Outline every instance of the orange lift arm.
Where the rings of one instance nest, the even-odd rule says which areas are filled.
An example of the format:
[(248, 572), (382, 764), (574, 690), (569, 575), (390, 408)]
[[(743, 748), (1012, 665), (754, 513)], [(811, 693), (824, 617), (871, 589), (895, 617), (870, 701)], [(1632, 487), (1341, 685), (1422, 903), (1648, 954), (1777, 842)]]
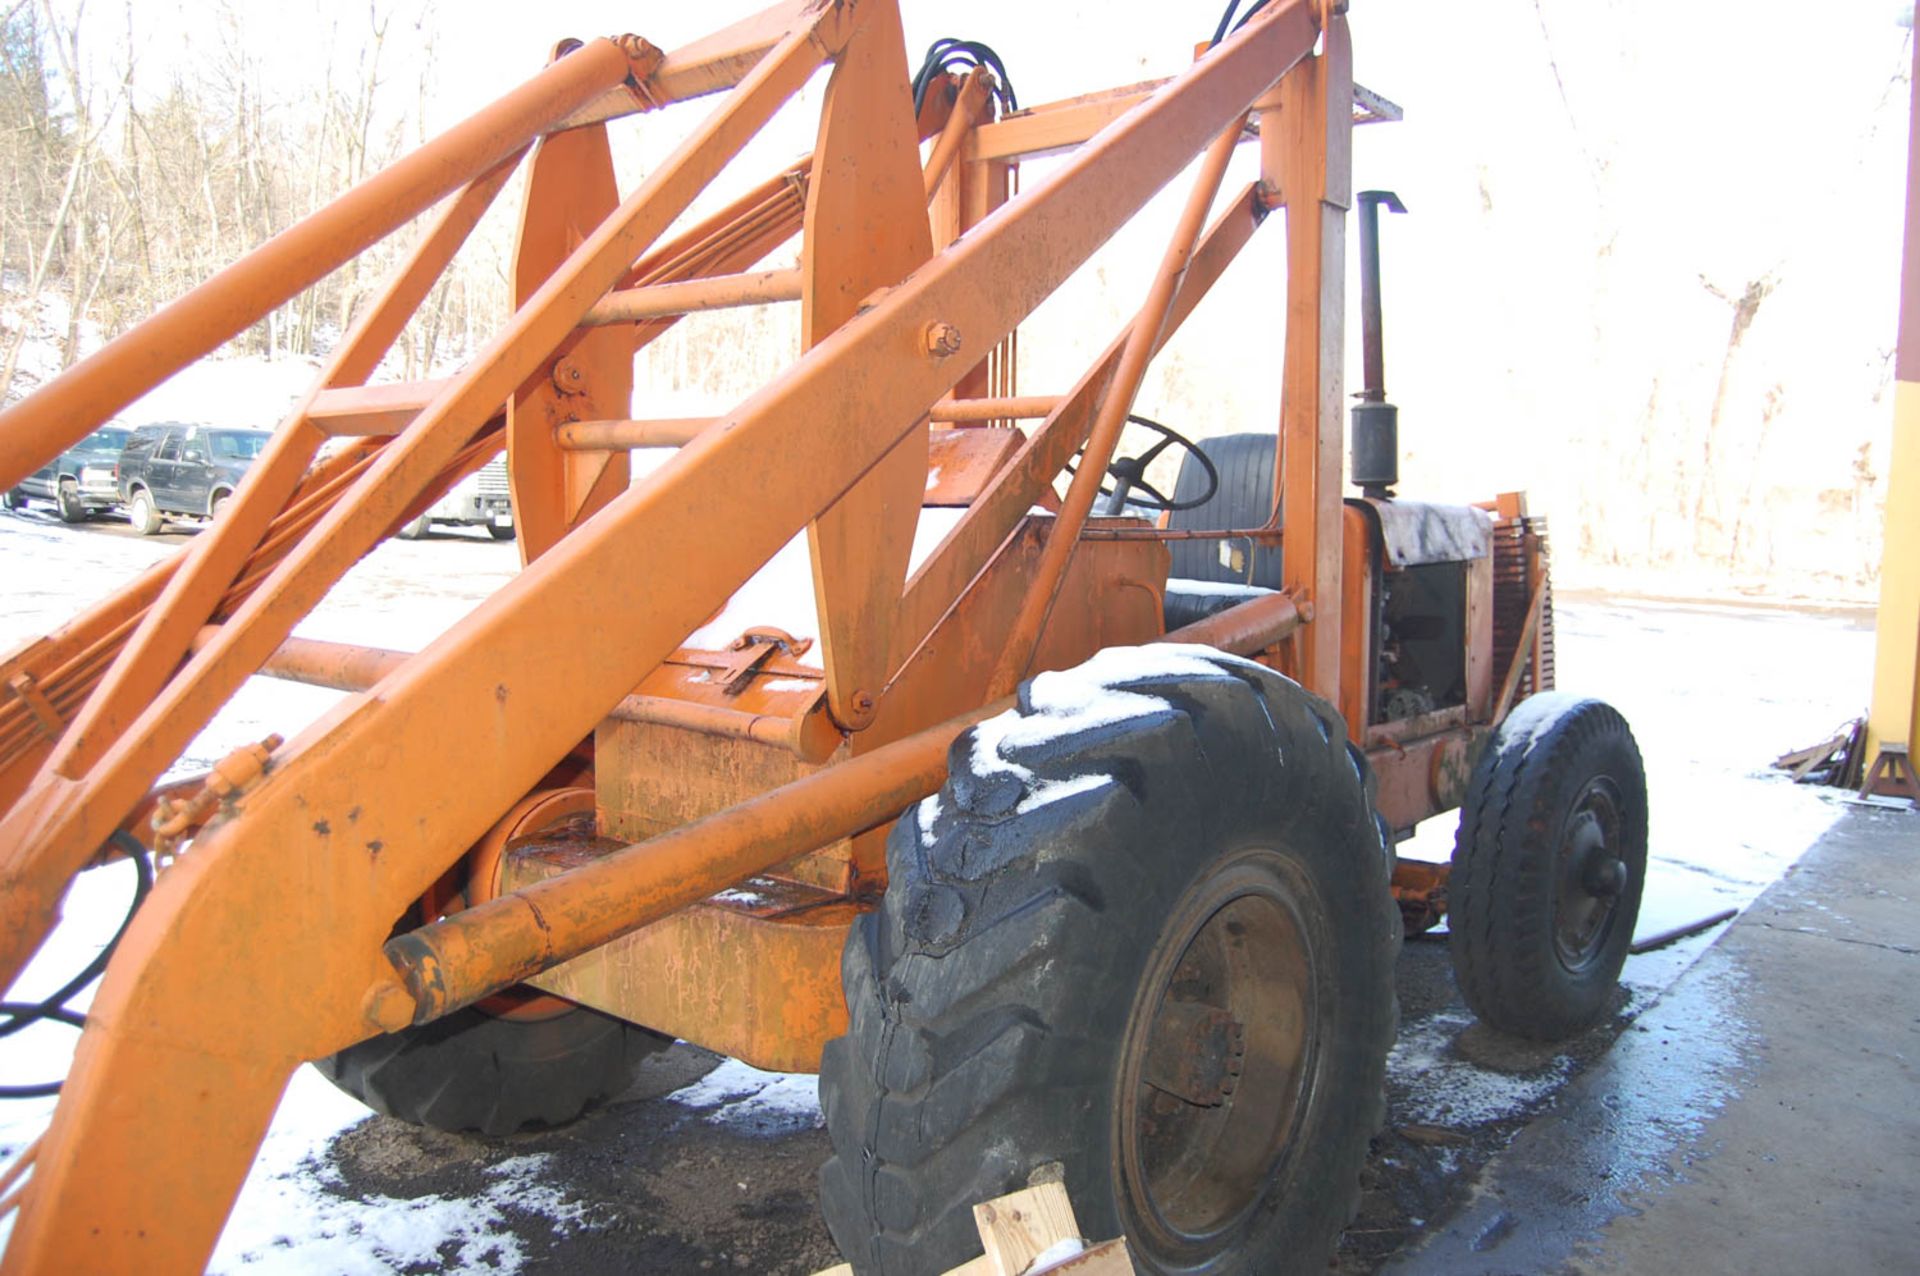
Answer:
[[(1328, 95), (1346, 80), (1344, 22), (1309, 0), (1281, 0), (1094, 136), (1050, 178), (936, 254), (926, 238), (929, 177), (919, 164), (896, 5), (880, 0), (805, 0), (664, 57), (631, 39), (576, 48), (511, 99), (518, 114), (483, 113), (488, 144), (443, 149), (439, 186), (422, 178), (398, 219), (467, 184), (222, 520), (158, 591), (142, 585), (139, 629), (0, 824), (5, 975), (17, 970), (51, 923), (60, 893), (240, 682), (268, 663), (335, 580), (463, 466), (499, 445), (502, 408), (523, 502), (546, 502), (551, 519), (520, 574), (461, 624), (272, 754), (262, 778), (229, 799), (137, 914), (99, 990), (51, 1128), (38, 1149), (0, 1272), (194, 1271), (203, 1265), (293, 1068), (424, 1012), (384, 949), (397, 918), (775, 552), (810, 525), (827, 668), (824, 710), (842, 733), (873, 720), (887, 681), (928, 636), (1097, 422), (1124, 414), (1139, 367), (1247, 239), (1266, 207), (1247, 190), (1197, 233), (1240, 120), (1327, 36), (1309, 92)], [(691, 436), (670, 462), (637, 486), (606, 483), (606, 464), (556, 441), (566, 426), (632, 413), (605, 352), (574, 358), (600, 326), (587, 321), (616, 292), (747, 269), (755, 231), (682, 273), (634, 278), (661, 235), (774, 111), (825, 62), (835, 66), (807, 185), (800, 275), (807, 350), (789, 371)], [(393, 439), (337, 470), (325, 501), (301, 475), (331, 394), (351, 396), (522, 149), (568, 146), (543, 185), (600, 163), (590, 132), (615, 115), (730, 86), (732, 90), (675, 153), (564, 252), (523, 241), (519, 309), (468, 368), (428, 390)], [(1063, 397), (911, 582), (905, 566), (926, 473), (926, 420), (960, 378), (1216, 137), (1221, 140), (1147, 307), (1074, 391)], [(867, 812), (878, 825), (933, 783), (952, 720), (855, 759), (824, 806), (818, 788), (781, 789), (645, 858), (643, 891), (658, 909), (684, 897), (671, 883), (749, 873)], [(287, 244), (270, 244), (250, 269), (265, 279), (226, 320), (171, 310), (96, 356), (96, 371), (49, 386), (65, 416), (32, 399), (0, 419), (0, 475), (33, 463), (299, 286)], [(1343, 140), (1332, 127), (1314, 144), (1275, 141), (1303, 195), (1331, 203), (1309, 169), (1334, 163)], [(317, 216), (329, 262), (359, 249), (361, 230), (331, 209)], [(1334, 251), (1323, 228), (1288, 291), (1319, 293)], [(1305, 614), (1284, 599), (1246, 634), (1277, 640)], [(1315, 567), (1302, 593), (1337, 593), (1337, 568)], [(358, 404), (392, 428), (395, 403), (364, 395)], [(1307, 329), (1323, 390), (1326, 334)], [(312, 522), (284, 522), (304, 493)], [(448, 738), (464, 742), (458, 767), (442, 753)]]

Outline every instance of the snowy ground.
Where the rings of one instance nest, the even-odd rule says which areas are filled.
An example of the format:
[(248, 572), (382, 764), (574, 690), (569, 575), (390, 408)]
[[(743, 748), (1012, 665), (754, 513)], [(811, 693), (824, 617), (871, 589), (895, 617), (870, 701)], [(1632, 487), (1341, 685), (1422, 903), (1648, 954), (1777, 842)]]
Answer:
[[(1774, 754), (1820, 739), (1864, 707), (1872, 640), (1870, 617), (1566, 597), (1558, 608), (1560, 685), (1610, 699), (1632, 722), (1649, 766), (1654, 859), (1640, 925), (1643, 934), (1751, 900), (1836, 818), (1834, 801), (1763, 771)], [(409, 1143), (412, 1154), (473, 1167), (457, 1188), (426, 1189), (444, 1178), (424, 1173), (383, 1192), (344, 1172), (343, 1130), (396, 1142), (403, 1138), (306, 1068), (295, 1077), (213, 1261), (212, 1270), (250, 1273), (579, 1269), (559, 1246), (570, 1237), (623, 1254), (636, 1228), (671, 1229), (675, 1205), (657, 1192), (655, 1210), (596, 1197), (605, 1162), (574, 1163), (575, 1144), (462, 1141)], [(729, 1207), (767, 1218), (810, 1205), (819, 1116), (811, 1078), (772, 1076), (737, 1064), (683, 1059), (685, 1073), (644, 1102), (612, 1109), (605, 1122), (643, 1122), (647, 1141), (678, 1148), (676, 1166), (760, 1155), (768, 1168)], [(1408, 963), (1436, 992), (1402, 988), (1409, 1012), (1394, 1061), (1394, 1122), (1470, 1130), (1516, 1120), (1539, 1106), (1580, 1064), (1572, 1052), (1520, 1069), (1482, 1066), (1458, 1046), (1467, 1021), (1430, 946)], [(355, 570), (300, 633), (415, 650), (469, 610), (515, 570), (514, 546), (449, 534), (414, 543), (389, 542)], [(119, 525), (66, 528), (44, 513), (0, 513), (0, 650), (45, 631), (191, 537), (135, 538)], [(14, 1001), (45, 993), (96, 951), (121, 916), (129, 886), (123, 867), (84, 876), (68, 900), (67, 921), (9, 996)], [(182, 768), (202, 765), (272, 730), (290, 735), (333, 703), (333, 693), (255, 679), (195, 744)], [(46, 1025), (0, 1041), (0, 1079), (13, 1084), (62, 1074), (73, 1033)], [(1711, 934), (1629, 962), (1630, 1012), (1646, 1005), (1713, 939)], [(10, 1158), (44, 1126), (51, 1100), (0, 1104), (0, 1158)], [(1407, 850), (1442, 858), (1450, 845), (1451, 821), (1438, 820)], [(655, 1269), (680, 1270), (709, 1260), (658, 1258)], [(1441, 1169), (1458, 1163), (1456, 1149), (1443, 1148)]]

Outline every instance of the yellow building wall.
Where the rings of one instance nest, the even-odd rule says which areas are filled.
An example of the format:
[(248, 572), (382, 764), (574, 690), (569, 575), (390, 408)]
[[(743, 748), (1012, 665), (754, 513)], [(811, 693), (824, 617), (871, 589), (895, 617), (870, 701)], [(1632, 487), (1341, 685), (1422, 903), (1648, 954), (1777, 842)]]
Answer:
[(1915, 746), (1914, 724), (1920, 720), (1920, 383), (1896, 381), (1894, 424), (1889, 467), (1880, 599), (1878, 612), (1874, 685), (1868, 724), (1868, 765), (1878, 756), (1881, 742), (1892, 741)]

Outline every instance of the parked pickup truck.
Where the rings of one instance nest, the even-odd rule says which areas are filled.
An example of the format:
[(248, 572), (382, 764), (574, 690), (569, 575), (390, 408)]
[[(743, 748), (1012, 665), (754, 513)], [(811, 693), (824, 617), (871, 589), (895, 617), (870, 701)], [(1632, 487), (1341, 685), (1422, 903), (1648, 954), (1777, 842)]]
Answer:
[(457, 484), (438, 502), (418, 517), (400, 528), (397, 534), (401, 539), (418, 540), (435, 524), (484, 527), (495, 540), (511, 540), (515, 534), (505, 457), (501, 456)]
[(215, 518), (270, 437), (270, 431), (238, 428), (216, 428), (180, 423), (167, 423), (136, 427), (120, 455), (116, 477), (119, 493), (134, 529), (144, 536), (158, 532), (169, 517)]
[(12, 510), (24, 508), (31, 497), (53, 503), (63, 521), (76, 524), (116, 506), (119, 498), (114, 476), (115, 466), (131, 433), (126, 427), (108, 426), (98, 429), (5, 494), (5, 505)]

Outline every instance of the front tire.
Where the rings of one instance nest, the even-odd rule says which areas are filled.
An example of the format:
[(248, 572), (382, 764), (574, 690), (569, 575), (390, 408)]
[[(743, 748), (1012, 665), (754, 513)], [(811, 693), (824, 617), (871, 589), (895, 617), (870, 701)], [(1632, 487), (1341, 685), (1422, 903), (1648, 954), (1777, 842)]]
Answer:
[(1647, 797), (1642, 759), (1626, 721), (1606, 703), (1546, 692), (1526, 699), (1502, 722), (1473, 771), (1462, 812), (1449, 881), (1450, 944), (1457, 984), (1479, 1019), (1504, 1033), (1544, 1041), (1562, 1040), (1590, 1026), (1606, 1015), (1632, 940), (1647, 865)]
[(415, 541), (422, 539), (430, 529), (431, 521), (428, 515), (423, 514), (417, 518), (401, 526), (395, 534), (400, 540)]
[(150, 536), (160, 532), (163, 520), (148, 490), (140, 487), (132, 493), (128, 502), (128, 515), (133, 528), (138, 535)]
[(1358, 1201), (1358, 1177), (1381, 1114), (1384, 1062), (1394, 1031), (1393, 963), (1400, 933), (1364, 765), (1332, 708), (1264, 667), (1202, 648), (1106, 651), (1078, 671), (1043, 675), (1020, 689), (1019, 709), (963, 734), (951, 750), (949, 784), (897, 823), (888, 845), (889, 885), (881, 907), (853, 929), (843, 963), (851, 1030), (824, 1050), (820, 1096), (836, 1152), (821, 1174), (823, 1211), (838, 1245), (860, 1273), (942, 1273), (978, 1249), (971, 1209), (1057, 1162), (1089, 1235), (1126, 1235), (1141, 1272), (1265, 1273), (1320, 1270)]
[(24, 510), (28, 504), (28, 499), (23, 491), (16, 489), (8, 489), (0, 499), (4, 504), (5, 508), (12, 511)]

